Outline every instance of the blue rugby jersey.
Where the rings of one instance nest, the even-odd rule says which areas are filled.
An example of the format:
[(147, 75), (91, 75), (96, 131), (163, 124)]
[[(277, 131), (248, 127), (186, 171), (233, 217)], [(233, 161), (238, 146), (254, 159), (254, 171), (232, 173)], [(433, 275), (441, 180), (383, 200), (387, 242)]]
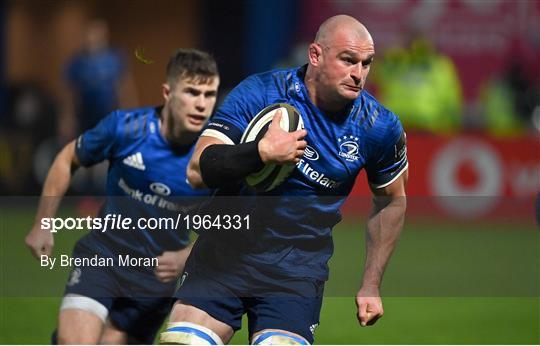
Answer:
[[(83, 166), (89, 166), (105, 160), (109, 160), (109, 166), (106, 189), (107, 199), (98, 216), (103, 217), (107, 214), (120, 214), (124, 217), (132, 217), (133, 223), (140, 218), (167, 217), (177, 218), (177, 214), (190, 209), (195, 201), (191, 197), (210, 195), (210, 190), (193, 190), (187, 182), (186, 169), (194, 148), (195, 143), (185, 146), (172, 146), (160, 133), (159, 108), (148, 107), (128, 110), (120, 110), (113, 112), (105, 118), (94, 128), (85, 132), (78, 138), (76, 146), (76, 155)], [(86, 245), (98, 250), (104, 247), (115, 253), (144, 257), (155, 257), (166, 251), (181, 249), (189, 243), (189, 231), (183, 228), (175, 229), (162, 228), (157, 230), (146, 230), (142, 229), (94, 231), (82, 240)]]
[[(289, 178), (275, 189), (267, 193), (258, 193), (256, 202), (252, 204), (251, 213), (255, 215), (255, 231), (228, 234), (226, 239), (215, 232), (202, 235), (196, 251), (197, 257), (212, 263), (228, 265), (236, 260), (260, 271), (327, 279), (328, 273), (327, 263), (333, 252), (331, 230), (341, 219), (339, 209), (350, 192), (361, 169), (366, 169), (369, 182), (374, 188), (381, 188), (393, 182), (408, 167), (404, 131), (397, 116), (385, 108), (366, 91), (362, 91), (345, 113), (330, 117), (322, 113), (310, 100), (303, 79), (306, 66), (300, 68), (277, 70), (251, 76), (239, 84), (227, 97), (207, 126), (202, 136), (216, 137), (229, 144), (238, 144), (243, 132), (252, 118), (266, 106), (277, 103), (289, 103), (299, 110), (308, 133), (306, 139), (308, 146), (303, 157)], [(254, 193), (245, 188), (239, 193), (247, 195)], [(225, 240), (230, 246), (221, 246)], [(236, 241), (243, 245), (232, 246)]]

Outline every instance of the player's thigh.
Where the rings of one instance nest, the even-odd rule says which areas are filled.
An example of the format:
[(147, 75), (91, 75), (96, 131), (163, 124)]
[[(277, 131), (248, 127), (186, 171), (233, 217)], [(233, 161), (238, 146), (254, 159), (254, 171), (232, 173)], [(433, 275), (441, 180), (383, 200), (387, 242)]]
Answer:
[(173, 307), (170, 316), (169, 323), (182, 322), (189, 322), (209, 329), (218, 335), (225, 344), (232, 338), (234, 332), (233, 328), (227, 324), (216, 319), (203, 310), (191, 305), (182, 303), (181, 301), (177, 301)]
[(109, 318), (106, 324), (101, 335), (100, 344), (110, 345), (127, 344), (129, 343), (128, 334), (124, 331), (119, 329), (113, 324)]
[(307, 278), (285, 280), (290, 290), (281, 292), (276, 291), (261, 297), (246, 298), (249, 332), (252, 337), (266, 330), (278, 330), (297, 335), (311, 343), (314, 341), (314, 332), (319, 323), (320, 312), (322, 305), (322, 299), (324, 286), (324, 282), (315, 279)]
[(59, 344), (98, 344), (103, 330), (104, 323), (102, 319), (94, 313), (80, 309), (65, 309), (60, 311), (59, 315), (58, 332), (57, 336)]
[[(217, 280), (215, 273), (210, 273), (204, 270), (205, 266), (196, 262), (196, 259), (190, 258), (187, 263), (182, 279), (180, 287), (174, 295), (176, 302), (171, 313), (170, 320), (171, 323), (180, 322), (184, 322), (196, 324), (208, 329), (219, 336), (223, 342), (227, 342), (231, 338), (235, 331), (240, 329), (242, 316), (245, 311), (243, 302), (238, 293), (234, 281), (235, 273), (227, 273), (220, 276), (221, 280)], [(170, 329), (175, 327), (169, 325)]]

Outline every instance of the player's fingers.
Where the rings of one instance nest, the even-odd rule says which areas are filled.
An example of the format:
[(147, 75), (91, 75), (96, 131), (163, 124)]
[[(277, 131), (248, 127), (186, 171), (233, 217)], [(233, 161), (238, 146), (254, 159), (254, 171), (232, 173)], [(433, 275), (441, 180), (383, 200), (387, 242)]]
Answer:
[(368, 326), (374, 325), (377, 321), (379, 319), (383, 316), (381, 315), (376, 315), (372, 317), (371, 317), (367, 323), (365, 324)]
[(300, 158), (304, 155), (304, 150), (298, 150), (296, 151), (296, 155), (295, 157), (299, 159)]
[(281, 128), (280, 125), (281, 120), (282, 116), (281, 110), (277, 110), (275, 114), (272, 119), (272, 121), (270, 125), (270, 127), (275, 128)]
[(303, 129), (302, 130), (298, 130), (293, 132), (292, 133), (296, 139), (297, 140), (301, 140), (307, 136), (307, 130)]
[(360, 323), (362, 327), (365, 327), (366, 326), (369, 319), (369, 314), (367, 310), (368, 304), (366, 303), (361, 303), (358, 308), (358, 318)]
[(49, 244), (45, 245), (42, 249), (42, 254), (48, 256), (50, 256), (52, 253), (53, 246), (52, 244)]
[(304, 150), (307, 146), (307, 142), (305, 140), (301, 140), (297, 142), (297, 148), (301, 150)]
[(157, 271), (164, 272), (174, 271), (174, 266), (173, 266), (170, 264), (162, 264), (158, 262), (159, 263), (157, 267), (156, 268)]
[(177, 277), (176, 273), (166, 272), (168, 273), (156, 273), (156, 277), (162, 282), (166, 283), (171, 281)]

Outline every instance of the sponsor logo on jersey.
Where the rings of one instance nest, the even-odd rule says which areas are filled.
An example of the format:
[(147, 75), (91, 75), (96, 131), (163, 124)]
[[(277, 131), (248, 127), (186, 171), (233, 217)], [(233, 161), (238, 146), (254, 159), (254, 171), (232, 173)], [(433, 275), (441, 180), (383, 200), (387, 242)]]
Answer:
[(301, 158), (300, 161), (296, 165), (299, 170), (308, 178), (313, 181), (327, 188), (334, 188), (338, 187), (341, 183), (329, 178), (323, 173), (316, 171), (308, 162)]
[(74, 268), (71, 273), (69, 279), (67, 283), (67, 286), (73, 286), (79, 283), (80, 283), (80, 278), (82, 273), (80, 268)]
[[(118, 186), (128, 195), (132, 198), (143, 203), (172, 211), (179, 211), (183, 210), (181, 205), (168, 200), (162, 197), (165, 195), (163, 195), (156, 191), (152, 190), (155, 194), (150, 193), (146, 193), (135, 188), (130, 187), (123, 178), (120, 178), (118, 182)], [(157, 183), (168, 189), (168, 193), (170, 194), (170, 188), (164, 185), (165, 184)]]
[(402, 158), (406, 156), (407, 151), (406, 144), (406, 134), (407, 133), (403, 132), (402, 133), (399, 140), (398, 141), (394, 146), (395, 159), (398, 160), (404, 159)]
[(145, 167), (143, 159), (141, 152), (136, 152), (138, 153), (129, 156), (124, 159), (123, 162), (126, 165), (135, 168), (139, 170), (145, 170)]
[(350, 162), (356, 162), (359, 158), (359, 146), (357, 142), (359, 138), (351, 135), (349, 136), (345, 136), (338, 138), (339, 147), (339, 151), (338, 155), (343, 158)]
[(187, 278), (189, 274), (188, 272), (184, 272), (183, 274), (177, 282), (176, 289), (177, 290), (181, 287)]
[(319, 159), (319, 155), (317, 151), (312, 147), (308, 145), (305, 149), (304, 154), (303, 156), (307, 159), (310, 160), (315, 161)]
[(154, 192), (160, 195), (165, 196), (169, 196), (171, 192), (171, 189), (166, 185), (160, 182), (154, 182), (150, 184), (150, 189)]
[(309, 328), (309, 329), (312, 334), (313, 335), (315, 331), (315, 330), (318, 326), (319, 324), (317, 323), (312, 325)]

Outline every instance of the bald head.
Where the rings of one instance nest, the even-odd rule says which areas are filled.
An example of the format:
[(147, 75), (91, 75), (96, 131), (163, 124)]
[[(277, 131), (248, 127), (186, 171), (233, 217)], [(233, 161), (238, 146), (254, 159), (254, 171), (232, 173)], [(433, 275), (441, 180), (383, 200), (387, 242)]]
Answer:
[(375, 53), (373, 40), (366, 27), (353, 17), (345, 15), (338, 15), (330, 18), (322, 23), (318, 31), (314, 42), (309, 46), (308, 53), (309, 62), (304, 79), (311, 99), (316, 106), (325, 111), (335, 112), (346, 108), (350, 103), (358, 98), (365, 84)]
[(325, 20), (320, 26), (315, 38), (315, 42), (323, 46), (330, 46), (340, 38), (344, 36), (356, 39), (362, 41), (366, 41), (373, 42), (371, 35), (365, 26), (353, 17), (346, 15), (336, 15)]

